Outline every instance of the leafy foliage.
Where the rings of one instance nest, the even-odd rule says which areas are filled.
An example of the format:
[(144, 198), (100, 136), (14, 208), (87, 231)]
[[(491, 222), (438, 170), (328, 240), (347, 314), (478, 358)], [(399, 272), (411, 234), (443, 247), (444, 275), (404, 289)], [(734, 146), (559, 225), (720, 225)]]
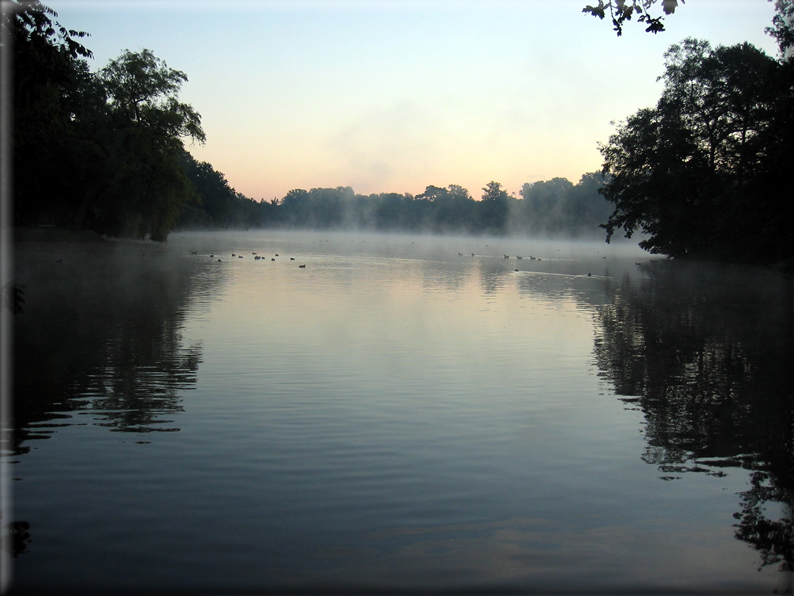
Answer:
[(616, 206), (606, 226), (608, 240), (621, 227), (629, 238), (638, 229), (648, 236), (639, 244), (651, 252), (676, 256), (696, 255), (757, 260), (781, 260), (792, 256), (792, 231), (779, 221), (791, 221), (790, 184), (783, 174), (784, 155), (791, 143), (794, 81), (791, 64), (780, 64), (749, 44), (712, 48), (707, 41), (689, 39), (671, 47), (665, 55), (664, 90), (655, 108), (642, 109), (618, 126), (617, 132), (600, 149), (604, 159), (603, 172), (607, 179), (602, 194)]
[(9, 30), (14, 52), (14, 161), (15, 175), (14, 208), (16, 225), (55, 224), (67, 227), (86, 228), (107, 235), (164, 240), (179, 218), (183, 207), (197, 198), (183, 167), (184, 139), (202, 142), (206, 139), (198, 115), (190, 105), (178, 101), (178, 91), (188, 76), (170, 68), (149, 51), (125, 52), (98, 73), (91, 72), (86, 61), (92, 54), (76, 40), (86, 37), (86, 33), (68, 30), (51, 20), (58, 14), (37, 1), (19, 1), (4, 17), (1, 25)]
[(776, 15), (773, 18), (772, 26), (765, 31), (777, 41), (781, 58), (790, 57), (791, 50), (794, 46), (794, 28), (791, 27), (794, 23), (794, 0), (775, 0)]
[[(596, 6), (588, 5), (581, 11), (603, 20), (609, 14), (615, 31), (618, 36), (622, 35), (624, 25), (636, 15), (638, 22), (646, 24), (646, 32), (657, 33), (665, 30), (662, 15), (652, 16), (650, 11), (660, 0), (599, 0)], [(678, 5), (678, 0), (661, 0), (660, 4), (664, 15), (673, 14)], [(684, 0), (680, 1), (684, 5)]]

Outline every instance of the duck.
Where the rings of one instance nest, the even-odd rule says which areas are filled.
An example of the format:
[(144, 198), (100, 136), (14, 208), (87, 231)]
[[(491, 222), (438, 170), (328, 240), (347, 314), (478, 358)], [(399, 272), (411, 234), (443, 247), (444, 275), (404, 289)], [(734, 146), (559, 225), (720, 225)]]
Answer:
[(299, 264), (299, 268), (305, 268), (306, 266), (305, 264), (301, 264), (300, 266)]

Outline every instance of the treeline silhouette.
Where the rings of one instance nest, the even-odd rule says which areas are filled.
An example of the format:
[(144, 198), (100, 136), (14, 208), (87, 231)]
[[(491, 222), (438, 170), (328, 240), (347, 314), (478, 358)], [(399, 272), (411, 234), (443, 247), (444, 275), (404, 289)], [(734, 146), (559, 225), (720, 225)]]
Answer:
[(490, 182), (483, 190), (481, 200), (475, 200), (464, 187), (452, 184), (446, 187), (429, 186), (419, 195), (392, 193), (357, 194), (351, 187), (294, 189), (279, 200), (257, 202), (235, 191), (221, 173), (205, 162), (199, 163), (187, 153), (185, 157), (187, 174), (201, 198), (201, 203), (186, 206), (178, 227), (188, 229), (274, 227), (321, 229), (348, 229), (437, 233), (502, 234), (548, 234), (580, 237), (601, 234), (599, 226), (606, 221), (612, 210), (610, 204), (598, 193), (603, 180), (599, 173), (587, 174), (575, 185), (563, 178), (523, 185), (519, 198), (511, 196), (496, 182)]
[(392, 193), (359, 195), (349, 188), (294, 189), (281, 199), (256, 201), (235, 191), (211, 164), (194, 160), (185, 143), (205, 141), (199, 114), (177, 97), (188, 75), (172, 69), (149, 51), (126, 52), (95, 73), (86, 62), (92, 53), (80, 42), (89, 34), (67, 29), (52, 20), (57, 14), (37, 0), (16, 0), (3, 14), (2, 25), (12, 43), (14, 64), (14, 204), (15, 226), (48, 225), (92, 230), (103, 235), (164, 240), (174, 228), (244, 228), (268, 226), (494, 234), (550, 234), (578, 236), (604, 228), (608, 242), (619, 229), (629, 238), (637, 231), (644, 235), (640, 245), (651, 252), (676, 257), (695, 257), (794, 264), (794, 189), (787, 169), (794, 150), (794, 41), (794, 0), (777, 0), (773, 26), (766, 31), (779, 43), (780, 59), (773, 59), (748, 43), (714, 48), (706, 41), (689, 39), (667, 51), (662, 96), (656, 106), (630, 116), (600, 149), (604, 159), (601, 173), (586, 174), (576, 185), (561, 178), (524, 185), (516, 198), (495, 182), (488, 183), (477, 201), (462, 186), (429, 186), (419, 195)]
[(420, 195), (394, 193), (359, 195), (349, 188), (294, 189), (280, 200), (255, 201), (236, 191), (211, 164), (194, 160), (185, 143), (205, 141), (200, 117), (191, 106), (179, 101), (178, 94), (188, 75), (172, 68), (148, 50), (125, 52), (97, 72), (90, 72), (87, 59), (93, 55), (81, 42), (89, 34), (67, 29), (53, 20), (58, 14), (39, 2), (16, 0), (14, 10), (4, 11), (2, 24), (12, 42), (15, 71), (14, 98), (14, 213), (16, 226), (49, 225), (92, 230), (103, 235), (163, 241), (174, 228), (246, 228), (264, 226), (442, 232), (595, 234), (612, 210), (598, 192), (600, 175), (588, 174), (576, 185), (562, 179), (523, 185), (519, 198), (511, 197), (496, 181), (488, 184), (479, 202), (460, 186), (429, 187)]

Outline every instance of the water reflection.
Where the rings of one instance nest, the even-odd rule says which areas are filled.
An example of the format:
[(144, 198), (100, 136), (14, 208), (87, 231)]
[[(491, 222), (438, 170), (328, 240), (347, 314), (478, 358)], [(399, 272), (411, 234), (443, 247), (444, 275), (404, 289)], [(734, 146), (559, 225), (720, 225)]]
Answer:
[(740, 494), (735, 536), (759, 551), (762, 566), (778, 564), (780, 570), (793, 570), (794, 531), (790, 514), (794, 501), (792, 493), (794, 401), (792, 397), (792, 279), (746, 268), (656, 261), (645, 266), (646, 277), (634, 284), (628, 275), (610, 289), (607, 303), (597, 309), (598, 328), (594, 351), (600, 373), (629, 407), (638, 409), (644, 414), (645, 462), (657, 466), (663, 480), (676, 480), (687, 472), (722, 476), (726, 469), (739, 467), (752, 470), (749, 490)]
[(213, 275), (203, 274), (207, 263), (179, 255), (165, 247), (133, 243), (107, 243), (80, 245), (22, 243), (16, 247), (16, 281), (26, 287), (25, 311), (14, 319), (14, 442), (6, 447), (17, 454), (29, 451), (29, 440), (47, 438), (60, 426), (74, 424), (73, 412), (90, 412), (93, 423), (117, 431), (147, 432), (180, 430), (174, 425), (175, 415), (182, 411), (180, 392), (194, 385), (201, 357), (201, 345), (183, 345), (182, 329), (187, 305), (201, 296), (208, 297), (222, 280), (222, 269), (216, 267)]

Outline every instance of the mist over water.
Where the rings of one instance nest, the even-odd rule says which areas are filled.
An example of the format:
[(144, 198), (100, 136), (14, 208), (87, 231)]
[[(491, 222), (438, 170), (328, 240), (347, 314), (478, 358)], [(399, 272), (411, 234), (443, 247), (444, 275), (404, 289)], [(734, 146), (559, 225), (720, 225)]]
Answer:
[(639, 590), (770, 592), (790, 585), (791, 425), (791, 281), (760, 270), (658, 260), (629, 245), (524, 239), (253, 231), (172, 234), (167, 245), (121, 242), (80, 245), (18, 244), (15, 280), (25, 286), (25, 313), (14, 317), (16, 437), (6, 444), (4, 463), (14, 491), (13, 521), (22, 522), (12, 551), (15, 586), (30, 591), (176, 590), (375, 589)]

